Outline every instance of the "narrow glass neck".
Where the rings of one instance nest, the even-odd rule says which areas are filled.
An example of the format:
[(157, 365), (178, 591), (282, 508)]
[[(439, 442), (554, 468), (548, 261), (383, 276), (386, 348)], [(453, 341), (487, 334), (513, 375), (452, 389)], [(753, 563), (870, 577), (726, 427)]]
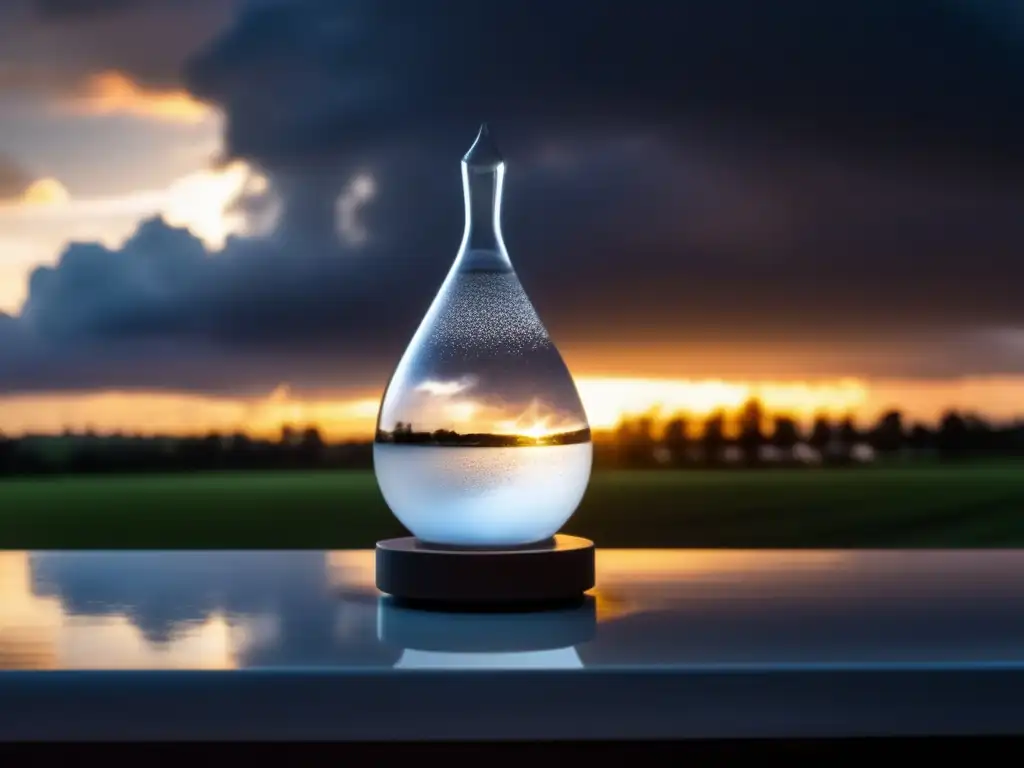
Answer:
[(480, 250), (497, 251), (504, 255), (505, 251), (500, 222), (502, 193), (505, 169), (503, 162), (492, 168), (476, 168), (463, 163), (462, 171), (465, 205), (465, 229), (463, 241), (463, 250)]

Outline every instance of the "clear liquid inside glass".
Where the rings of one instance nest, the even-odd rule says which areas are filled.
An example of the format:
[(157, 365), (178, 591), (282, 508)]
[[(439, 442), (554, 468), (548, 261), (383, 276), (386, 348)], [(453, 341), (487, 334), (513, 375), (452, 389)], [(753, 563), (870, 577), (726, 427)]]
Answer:
[(462, 163), (467, 228), (456, 261), (391, 378), (381, 405), (374, 448), (375, 475), (386, 502), (405, 528), (426, 543), (489, 547), (521, 545), (547, 540), (564, 525), (581, 501), (589, 479), (592, 460), (591, 436), (586, 416), (572, 377), (523, 289), (509, 259), (500, 231), (500, 206), (504, 165), (484, 129)]

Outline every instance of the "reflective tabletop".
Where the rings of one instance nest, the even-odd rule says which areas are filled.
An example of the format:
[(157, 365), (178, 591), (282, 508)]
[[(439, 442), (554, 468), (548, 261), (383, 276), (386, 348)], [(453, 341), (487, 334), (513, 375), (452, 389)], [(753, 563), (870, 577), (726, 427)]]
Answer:
[[(355, 736), (453, 737), (459, 734), (533, 738), (598, 726), (603, 716), (624, 735), (767, 735), (797, 730), (820, 735), (874, 727), (1004, 733), (1024, 723), (1024, 583), (1024, 551), (848, 551), (598, 550), (596, 588), (580, 607), (530, 614), (456, 614), (419, 611), (394, 605), (374, 588), (373, 551), (0, 552), (0, 737), (53, 732), (61, 715), (101, 728), (100, 712), (132, 722), (123, 708), (137, 700), (136, 727), (148, 706), (153, 714), (149, 733), (184, 726), (191, 712), (160, 713), (176, 695), (199, 701), (207, 689), (253, 706), (257, 697), (291, 697), (288, 712), (310, 706), (309, 695), (340, 697), (311, 709), (325, 728)], [(338, 699), (355, 695), (401, 699), (405, 715), (394, 715), (395, 701), (357, 708)], [(209, 718), (193, 725), (226, 735), (259, 720), (238, 710), (235, 724), (216, 730)], [(318, 735), (307, 712), (297, 727)], [(471, 729), (457, 713), (466, 710), (478, 717)], [(526, 704), (536, 705), (554, 707), (546, 718)], [(329, 714), (345, 709), (347, 726)], [(423, 695), (422, 712), (407, 697)], [(756, 703), (759, 720), (742, 712)]]

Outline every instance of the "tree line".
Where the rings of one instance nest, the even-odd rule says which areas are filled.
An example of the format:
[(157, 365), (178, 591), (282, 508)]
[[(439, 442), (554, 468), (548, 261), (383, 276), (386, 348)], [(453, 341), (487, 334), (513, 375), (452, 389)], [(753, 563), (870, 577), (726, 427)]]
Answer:
[[(860, 427), (852, 417), (833, 420), (821, 415), (805, 428), (787, 414), (767, 414), (759, 401), (751, 400), (733, 417), (721, 411), (699, 419), (680, 414), (660, 422), (653, 414), (625, 419), (613, 430), (593, 432), (596, 468), (658, 469), (857, 465), (881, 461), (910, 460), (954, 461), (987, 457), (1024, 457), (1024, 422), (996, 426), (974, 415), (948, 411), (936, 425), (908, 424), (897, 409), (884, 414), (875, 423)], [(286, 425), (274, 439), (262, 439), (240, 433), (225, 435), (214, 433), (198, 437), (161, 437), (79, 434), (15, 437), (0, 436), (0, 475), (159, 472), (189, 472), (222, 470), (370, 469), (373, 465), (371, 441), (327, 442), (316, 427), (298, 429)]]
[(595, 440), (599, 463), (625, 467), (748, 466), (851, 465), (898, 459), (929, 459), (953, 461), (971, 458), (1024, 457), (1024, 421), (997, 426), (976, 415), (948, 410), (934, 427), (920, 423), (908, 424), (900, 410), (887, 410), (874, 424), (862, 427), (850, 416), (834, 421), (821, 414), (804, 430), (794, 418), (785, 414), (767, 414), (758, 399), (748, 401), (733, 419), (720, 411), (698, 421), (679, 414), (667, 421), (659, 433), (654, 416), (640, 416), (622, 421), (606, 441)]

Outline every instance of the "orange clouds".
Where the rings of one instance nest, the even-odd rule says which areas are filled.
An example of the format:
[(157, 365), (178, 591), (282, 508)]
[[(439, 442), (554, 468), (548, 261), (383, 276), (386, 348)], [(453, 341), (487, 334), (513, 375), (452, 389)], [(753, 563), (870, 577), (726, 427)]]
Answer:
[(90, 76), (83, 89), (68, 100), (62, 101), (61, 106), (77, 114), (94, 115), (105, 115), (122, 114), (173, 122), (199, 123), (211, 115), (211, 108), (194, 98), (184, 90), (178, 89), (157, 90), (140, 85), (119, 71), (105, 71)]

